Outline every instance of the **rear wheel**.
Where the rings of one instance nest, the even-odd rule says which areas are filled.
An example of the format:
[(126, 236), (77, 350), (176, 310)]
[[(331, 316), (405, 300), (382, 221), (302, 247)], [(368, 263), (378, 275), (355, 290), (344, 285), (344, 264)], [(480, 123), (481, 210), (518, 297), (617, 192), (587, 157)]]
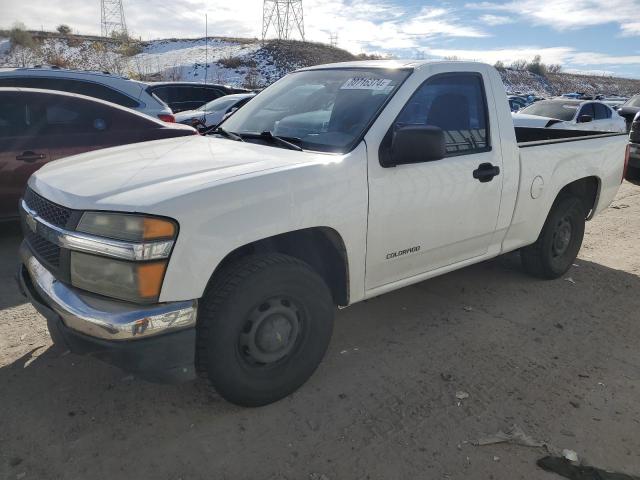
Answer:
[(635, 185), (640, 185), (640, 168), (638, 167), (628, 166), (627, 172), (625, 178), (626, 180)]
[(335, 309), (329, 289), (319, 275), (308, 264), (279, 253), (247, 257), (226, 268), (207, 291), (201, 303), (198, 336), (198, 366), (208, 377), (218, 392), (228, 401), (243, 406), (260, 406), (276, 401), (295, 391), (311, 376), (324, 356), (331, 337)]
[(558, 198), (548, 216), (540, 235), (535, 243), (522, 249), (520, 253), (524, 270), (528, 273), (539, 278), (552, 279), (558, 278), (568, 271), (577, 256), (583, 240), (585, 227), (585, 208), (580, 198), (572, 196)]

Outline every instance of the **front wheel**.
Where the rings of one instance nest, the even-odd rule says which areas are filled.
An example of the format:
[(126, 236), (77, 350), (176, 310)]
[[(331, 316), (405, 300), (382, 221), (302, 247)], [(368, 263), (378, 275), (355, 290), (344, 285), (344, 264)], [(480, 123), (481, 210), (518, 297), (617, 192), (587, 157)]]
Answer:
[(226, 268), (211, 285), (201, 302), (198, 332), (198, 366), (209, 378), (214, 387), (223, 398), (238, 405), (256, 407), (274, 402), (295, 391), (311, 376), (324, 356), (331, 337), (335, 310), (330, 291), (321, 277), (307, 264), (289, 256), (278, 254), (248, 256)]
[(586, 214), (584, 205), (579, 197), (567, 196), (559, 199), (555, 202), (548, 216), (540, 235), (535, 243), (522, 249), (520, 253), (524, 270), (528, 273), (539, 278), (550, 279), (560, 278), (572, 265), (581, 247), (584, 235)]

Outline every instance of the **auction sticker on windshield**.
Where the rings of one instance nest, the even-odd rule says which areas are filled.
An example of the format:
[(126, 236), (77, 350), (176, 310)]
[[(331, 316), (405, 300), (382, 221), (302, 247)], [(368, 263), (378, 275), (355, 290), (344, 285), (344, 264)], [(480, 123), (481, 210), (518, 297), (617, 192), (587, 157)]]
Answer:
[(341, 89), (352, 89), (375, 90), (383, 90), (393, 81), (390, 79), (380, 79), (360, 77), (355, 77), (347, 80), (341, 87)]

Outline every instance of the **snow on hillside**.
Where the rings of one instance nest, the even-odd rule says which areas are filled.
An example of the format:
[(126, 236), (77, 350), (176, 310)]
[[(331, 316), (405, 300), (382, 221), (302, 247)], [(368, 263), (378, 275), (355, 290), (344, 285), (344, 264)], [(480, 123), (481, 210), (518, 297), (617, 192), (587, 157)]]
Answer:
[[(192, 39), (166, 39), (140, 43), (129, 47), (120, 45), (116, 42), (95, 37), (32, 32), (36, 41), (36, 48), (12, 47), (8, 38), (0, 38), (0, 66), (28, 66), (47, 64), (70, 68), (107, 71), (145, 80), (176, 80), (217, 83), (255, 88), (268, 85), (293, 69), (316, 64), (351, 60), (359, 58), (343, 50), (317, 43), (289, 42), (268, 42), (264, 44), (256, 39), (238, 39), (210, 37), (207, 46), (204, 38)], [(507, 69), (500, 72), (507, 92), (534, 93), (541, 96), (548, 96), (577, 91), (581, 92), (631, 95), (640, 92), (640, 81), (634, 80), (592, 75), (579, 75), (566, 73), (552, 74), (542, 77), (529, 72)]]
[(176, 80), (202, 82), (220, 83), (241, 86), (251, 83), (253, 87), (266, 86), (294, 69), (318, 63), (351, 60), (356, 58), (346, 51), (324, 45), (291, 41), (276, 45), (272, 41), (264, 44), (256, 39), (239, 39), (209, 38), (208, 43), (203, 39), (167, 39), (144, 42), (132, 50), (109, 41), (101, 41), (80, 36), (65, 36), (50, 35), (38, 40), (37, 48), (11, 47), (7, 38), (0, 38), (0, 66), (29, 66), (47, 64), (70, 68), (107, 71), (131, 77), (152, 80)]

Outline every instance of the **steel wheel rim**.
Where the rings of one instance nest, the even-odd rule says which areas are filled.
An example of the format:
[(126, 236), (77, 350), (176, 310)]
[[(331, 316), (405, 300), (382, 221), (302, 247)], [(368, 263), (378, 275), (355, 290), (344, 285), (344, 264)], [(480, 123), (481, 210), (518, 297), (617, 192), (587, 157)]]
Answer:
[(297, 345), (302, 328), (302, 310), (292, 299), (282, 296), (276, 296), (263, 301), (250, 312), (239, 336), (239, 350), (242, 358), (249, 365), (258, 367), (271, 365), (278, 362), (291, 355)]
[(566, 253), (571, 243), (572, 232), (573, 228), (569, 217), (563, 217), (557, 224), (553, 234), (552, 243), (552, 253), (554, 257), (558, 257)]

